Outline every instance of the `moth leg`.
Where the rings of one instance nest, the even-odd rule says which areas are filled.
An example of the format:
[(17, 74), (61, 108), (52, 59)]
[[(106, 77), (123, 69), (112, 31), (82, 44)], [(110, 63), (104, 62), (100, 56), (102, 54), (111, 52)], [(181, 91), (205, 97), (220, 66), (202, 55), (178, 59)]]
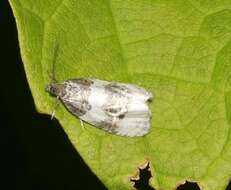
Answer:
[(54, 118), (56, 110), (58, 107), (60, 103), (59, 101), (59, 97), (57, 97), (55, 102), (53, 111), (51, 116), (51, 120)]
[(55, 115), (55, 111), (54, 109), (51, 116), (51, 119), (52, 121)]
[(83, 120), (80, 119), (80, 124), (82, 128), (82, 129), (86, 129), (85, 128)]

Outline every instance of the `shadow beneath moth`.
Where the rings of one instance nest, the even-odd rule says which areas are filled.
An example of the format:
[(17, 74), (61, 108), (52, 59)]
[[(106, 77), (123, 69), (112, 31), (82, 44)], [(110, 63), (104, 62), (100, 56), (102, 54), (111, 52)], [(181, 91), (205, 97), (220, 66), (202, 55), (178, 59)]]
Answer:
[(152, 99), (152, 94), (141, 87), (134, 85), (107, 81), (87, 78), (67, 80), (60, 83), (52, 83), (46, 86), (46, 91), (60, 100), (71, 113), (80, 119), (96, 127), (117, 135), (134, 137), (132, 136), (142, 136), (148, 133), (151, 123), (151, 113), (148, 106), (148, 102)]

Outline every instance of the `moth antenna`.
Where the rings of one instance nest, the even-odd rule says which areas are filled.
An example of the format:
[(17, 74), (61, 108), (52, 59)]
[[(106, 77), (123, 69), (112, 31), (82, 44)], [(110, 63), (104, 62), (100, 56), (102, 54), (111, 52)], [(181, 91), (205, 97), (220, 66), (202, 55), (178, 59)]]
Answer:
[(52, 121), (55, 115), (56, 110), (60, 104), (60, 101), (58, 96), (57, 96), (54, 106), (54, 107), (51, 117), (51, 119)]
[(57, 83), (58, 82), (54, 76), (51, 72), (47, 71), (49, 77), (51, 81), (51, 83)]
[(59, 44), (57, 43), (54, 48), (54, 53), (52, 65), (51, 72), (48, 71), (48, 75), (52, 83), (56, 83), (58, 82), (55, 76), (55, 71), (57, 60), (57, 59), (59, 52)]

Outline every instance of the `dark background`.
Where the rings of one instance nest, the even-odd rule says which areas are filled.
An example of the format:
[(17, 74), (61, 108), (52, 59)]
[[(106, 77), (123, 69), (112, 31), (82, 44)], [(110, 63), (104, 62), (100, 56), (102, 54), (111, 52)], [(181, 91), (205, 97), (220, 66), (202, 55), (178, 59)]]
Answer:
[[(0, 72), (0, 171), (1, 175), (0, 180), (0, 189), (15, 190), (77, 190), (81, 189), (90, 190), (106, 190), (106, 188), (90, 170), (77, 153), (59, 124), (56, 120), (51, 120), (50, 116), (39, 114), (36, 112), (32, 96), (30, 92), (24, 71), (23, 64), (20, 56), (17, 35), (16, 24), (11, 9), (7, 0), (0, 0), (0, 51), (1, 59)], [(199, 189), (196, 184), (188, 183), (179, 187), (178, 190), (194, 190)], [(138, 189), (153, 189), (146, 185)], [(144, 183), (138, 183), (137, 187)], [(227, 190), (231, 188), (227, 186)]]
[(0, 189), (13, 190), (77, 190), (81, 189), (104, 190), (106, 189), (93, 173), (89, 169), (72, 146), (58, 122), (50, 119), (50, 116), (36, 113), (35, 107), (25, 75), (22, 61), (20, 55), (15, 21), (8, 1), (4, 0), (0, 0), (0, 49), (1, 60), (0, 69), (0, 160), (0, 171), (2, 175), (0, 178)]

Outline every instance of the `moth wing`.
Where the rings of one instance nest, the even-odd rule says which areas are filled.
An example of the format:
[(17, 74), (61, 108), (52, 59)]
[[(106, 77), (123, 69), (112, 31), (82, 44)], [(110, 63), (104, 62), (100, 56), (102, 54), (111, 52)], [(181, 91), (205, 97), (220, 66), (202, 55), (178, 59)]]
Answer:
[(133, 137), (136, 136), (142, 136), (148, 133), (150, 128), (151, 113), (150, 112), (147, 105), (145, 104), (139, 104), (137, 103), (136, 105), (132, 104), (133, 105), (129, 105), (128, 110), (122, 117), (116, 116), (118, 117), (108, 115), (100, 108), (94, 108), (94, 112), (93, 110), (91, 110), (84, 115), (80, 117), (83, 120), (93, 125), (98, 128), (99, 128), (116, 135)]
[(127, 87), (129, 94), (130, 92), (132, 97), (146, 101), (151, 100), (153, 97), (152, 93), (139, 86), (137, 86), (135, 85), (122, 83), (122, 85), (126, 87), (126, 89)]
[(107, 90), (114, 92), (116, 92), (123, 95), (133, 97), (137, 99), (147, 101), (147, 100), (151, 100), (153, 97), (152, 93), (141, 87), (136, 85), (124, 83), (120, 83), (107, 81), (96, 79), (88, 79), (94, 81), (94, 85), (100, 87), (105, 86)]
[(151, 122), (151, 113), (146, 103), (140, 104), (142, 103), (138, 103), (136, 104), (132, 104), (128, 105), (128, 110), (124, 117), (124, 118), (118, 120), (116, 123), (117, 128), (116, 131), (118, 135), (134, 137), (135, 136), (142, 136), (148, 133), (150, 128)]
[(119, 99), (115, 102), (112, 103), (114, 104), (109, 104), (103, 109), (105, 114), (110, 118), (105, 122), (106, 126), (105, 127), (107, 131), (123, 136), (142, 136), (148, 133), (150, 126), (151, 112), (150, 112), (146, 101), (135, 101), (131, 99), (126, 99), (121, 98), (123, 99)]
[[(91, 87), (92, 91), (91, 97), (95, 94), (102, 94), (101, 89), (103, 89), (103, 95), (110, 95), (113, 99), (120, 97), (118, 100), (122, 100), (126, 100), (123, 105), (127, 107), (126, 111), (121, 110), (119, 115), (113, 114), (106, 114), (104, 109), (102, 105), (100, 106), (97, 104), (102, 101), (94, 99), (99, 96), (94, 96), (93, 101), (90, 100), (90, 105), (92, 106), (90, 110), (85, 109), (80, 105), (73, 105), (73, 101), (71, 105), (64, 102), (68, 109), (74, 114), (78, 116), (83, 120), (95, 126), (96, 127), (117, 135), (134, 137), (135, 136), (142, 136), (148, 133), (150, 128), (151, 113), (150, 112), (146, 101), (152, 98), (152, 94), (148, 92), (144, 89), (135, 85), (126, 84), (122, 83), (117, 83), (105, 81), (94, 79), (88, 79), (86, 80), (78, 80), (73, 82), (80, 83), (84, 85), (88, 85), (90, 83), (87, 81), (92, 81)], [(119, 105), (118, 107), (108, 107), (108, 109), (113, 108), (118, 108), (122, 107), (119, 101), (118, 101)], [(127, 102), (127, 98), (130, 100)], [(116, 104), (117, 106), (117, 100)]]
[(86, 114), (87, 110), (87, 106), (89, 105), (86, 105), (81, 102), (75, 101), (76, 102), (72, 102), (65, 100), (61, 100), (65, 103), (64, 104), (69, 111), (73, 114), (79, 117), (85, 114)]

